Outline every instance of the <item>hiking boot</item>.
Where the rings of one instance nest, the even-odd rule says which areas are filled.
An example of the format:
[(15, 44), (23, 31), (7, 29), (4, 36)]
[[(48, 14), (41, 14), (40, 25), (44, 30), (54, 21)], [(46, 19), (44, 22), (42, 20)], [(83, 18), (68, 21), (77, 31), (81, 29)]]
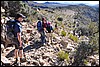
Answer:
[(20, 62), (26, 62), (26, 58), (20, 58)]
[(21, 66), (21, 63), (18, 63), (18, 62), (14, 65), (17, 66)]
[(18, 63), (18, 60), (16, 60), (11, 64), (14, 65)]

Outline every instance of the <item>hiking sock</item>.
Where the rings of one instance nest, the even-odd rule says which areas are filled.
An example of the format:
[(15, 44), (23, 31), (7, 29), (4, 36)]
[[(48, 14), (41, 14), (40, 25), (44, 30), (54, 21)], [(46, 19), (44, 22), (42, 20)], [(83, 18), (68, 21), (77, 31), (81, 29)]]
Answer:
[(17, 57), (15, 61), (17, 64), (18, 59)]
[(20, 58), (20, 62), (25, 62), (25, 58)]
[(22, 62), (22, 58), (20, 58), (20, 62)]

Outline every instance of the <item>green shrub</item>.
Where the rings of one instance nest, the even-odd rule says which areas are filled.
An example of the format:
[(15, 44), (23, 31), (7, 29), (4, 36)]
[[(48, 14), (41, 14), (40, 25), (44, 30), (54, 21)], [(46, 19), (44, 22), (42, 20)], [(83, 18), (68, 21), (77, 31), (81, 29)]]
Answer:
[(59, 58), (63, 60), (66, 59), (68, 62), (69, 60), (69, 54), (67, 53), (64, 52), (66, 51), (59, 51), (57, 55), (58, 57)]
[(69, 34), (69, 38), (73, 40), (74, 42), (78, 42), (78, 37), (71, 34)]
[(62, 17), (58, 17), (57, 20), (59, 21), (63, 21), (63, 18)]
[(66, 32), (65, 31), (61, 31), (61, 35), (64, 36), (66, 36)]
[(85, 65), (88, 64), (88, 61), (84, 59), (84, 63)]
[(33, 15), (36, 15), (38, 13), (35, 11), (33, 11)]

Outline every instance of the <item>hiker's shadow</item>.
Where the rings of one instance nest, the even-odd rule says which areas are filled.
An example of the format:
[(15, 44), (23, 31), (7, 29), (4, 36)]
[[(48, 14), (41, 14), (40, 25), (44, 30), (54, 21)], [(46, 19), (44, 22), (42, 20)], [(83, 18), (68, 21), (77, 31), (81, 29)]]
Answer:
[(14, 50), (16, 49), (13, 49), (13, 50), (9, 52), (6, 56), (7, 58), (15, 56), (14, 55)]
[(42, 42), (37, 41), (35, 42), (33, 42), (35, 43), (24, 48), (24, 52), (25, 52), (32, 49), (37, 49), (43, 46), (41, 43)]
[[(37, 49), (41, 47), (42, 46), (44, 46), (40, 43), (42, 42), (37, 41), (35, 42), (31, 45), (29, 45), (23, 49), (24, 52), (28, 51), (32, 49)], [(7, 58), (15, 56), (14, 55), (14, 51), (15, 49), (11, 51), (6, 55)]]

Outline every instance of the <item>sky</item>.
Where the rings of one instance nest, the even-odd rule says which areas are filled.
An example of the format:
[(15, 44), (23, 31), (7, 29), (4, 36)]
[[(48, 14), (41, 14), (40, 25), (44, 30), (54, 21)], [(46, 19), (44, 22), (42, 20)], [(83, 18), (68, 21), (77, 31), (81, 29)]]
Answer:
[[(68, 2), (69, 3), (83, 3), (89, 5), (87, 4), (94, 5), (99, 4), (99, 1), (49, 1), (48, 2), (53, 2), (64, 3)], [(35, 1), (34, 2), (42, 3), (47, 2), (48, 1), (46, 1)]]

